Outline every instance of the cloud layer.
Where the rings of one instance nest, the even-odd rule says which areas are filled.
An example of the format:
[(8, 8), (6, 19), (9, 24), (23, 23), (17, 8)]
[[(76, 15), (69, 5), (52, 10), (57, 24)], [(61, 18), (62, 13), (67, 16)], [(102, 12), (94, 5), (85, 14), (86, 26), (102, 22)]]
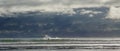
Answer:
[(66, 10), (70, 10), (70, 12), (72, 8), (81, 7), (88, 7), (95, 6), (93, 7), (98, 6), (104, 6), (111, 5), (115, 5), (119, 6), (120, 4), (119, 5), (120, 1), (118, 0), (0, 0), (0, 14), (5, 13), (16, 12), (31, 11), (37, 11), (35, 10), (39, 11), (38, 10), (42, 11), (40, 10), (44, 11), (48, 11), (57, 12), (55, 11), (60, 12), (58, 11), (62, 12)]
[(65, 5), (73, 5), (76, 4), (74, 5), (80, 4), (78, 5), (89, 4), (97, 4), (95, 5), (104, 4), (114, 4), (112, 5), (117, 4), (119, 4), (120, 3), (119, 0), (0, 0), (0, 4), (1, 2), (0, 6), (8, 6), (6, 7), (11, 6), (34, 6), (47, 5), (55, 5), (56, 3), (56, 5), (60, 4)]

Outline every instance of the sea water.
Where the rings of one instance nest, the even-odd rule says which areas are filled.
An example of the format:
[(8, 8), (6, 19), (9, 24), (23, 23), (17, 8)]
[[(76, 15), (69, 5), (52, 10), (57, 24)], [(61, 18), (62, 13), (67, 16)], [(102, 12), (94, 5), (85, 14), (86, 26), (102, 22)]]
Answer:
[[(117, 49), (102, 49), (102, 48), (101, 49), (16, 49), (16, 50), (13, 50), (11, 49), (9, 50), (8, 48), (7, 50), (0, 50), (0, 51), (120, 51), (120, 48), (117, 48)], [(75, 38), (75, 41), (77, 39), (77, 42), (78, 40), (82, 40), (82, 41), (85, 40), (85, 42), (82, 43), (86, 43), (86, 40), (97, 40), (97, 41), (87, 41), (87, 42), (89, 42), (89, 43), (97, 43), (97, 42), (102, 43), (103, 42), (103, 43), (109, 43), (109, 44), (120, 44), (120, 38), (79, 38), (79, 39)], [(34, 39), (21, 39), (21, 40), (25, 40), (26, 41), (26, 40), (34, 40)], [(19, 40), (19, 39), (16, 39), (16, 40)], [(69, 39), (68, 37), (67, 39)], [(39, 40), (39, 38), (38, 39)], [(35, 40), (37, 40), (35, 39)], [(103, 40), (105, 40), (103, 41)], [(81, 42), (81, 41), (79, 43)], [(99, 41), (98, 41), (99, 40)], [(73, 41), (72, 42), (73, 42)], [(104, 41), (105, 41), (105, 42)]]
[(1, 51), (120, 51), (120, 49), (64, 49), (60, 50), (62, 49), (58, 50), (49, 50), (37, 49), (32, 49), (24, 50), (20, 49), (22, 50), (0, 50)]
[(43, 49), (45, 50), (41, 49), (28, 49), (24, 50), (20, 49), (21, 50), (0, 50), (1, 51), (120, 51), (120, 49), (63, 49), (51, 50), (47, 50)]

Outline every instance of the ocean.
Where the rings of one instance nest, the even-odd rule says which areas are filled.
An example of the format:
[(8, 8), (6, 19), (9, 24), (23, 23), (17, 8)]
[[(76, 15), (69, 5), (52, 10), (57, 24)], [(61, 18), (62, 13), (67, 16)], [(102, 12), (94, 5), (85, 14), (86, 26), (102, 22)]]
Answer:
[(59, 38), (55, 39), (53, 38), (48, 39), (36, 38), (38, 39), (34, 38), (36, 39), (32, 38), (31, 39), (29, 38), (23, 39), (19, 38), (21, 39), (1, 39), (0, 42), (1, 40), (0, 45), (0, 51), (120, 51), (120, 38)]
[(25, 50), (19, 49), (21, 50), (0, 50), (1, 51), (120, 51), (120, 49), (65, 49), (55, 50), (51, 50), (39, 49), (29, 49)]

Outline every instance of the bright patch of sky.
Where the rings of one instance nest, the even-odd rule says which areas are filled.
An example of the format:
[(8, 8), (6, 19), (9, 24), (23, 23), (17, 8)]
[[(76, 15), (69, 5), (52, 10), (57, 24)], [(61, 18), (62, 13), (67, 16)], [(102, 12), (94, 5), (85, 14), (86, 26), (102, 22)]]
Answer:
[(111, 6), (110, 10), (106, 18), (115, 19), (120, 19), (120, 7), (117, 7)]

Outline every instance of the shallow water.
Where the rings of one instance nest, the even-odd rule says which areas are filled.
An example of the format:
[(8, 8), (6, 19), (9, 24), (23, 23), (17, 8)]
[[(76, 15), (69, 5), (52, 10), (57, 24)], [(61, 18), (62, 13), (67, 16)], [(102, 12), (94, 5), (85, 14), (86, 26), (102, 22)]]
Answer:
[(62, 49), (58, 50), (48, 50), (38, 49), (34, 49), (30, 50), (32, 49), (24, 50), (20, 49), (22, 50), (0, 50), (1, 51), (120, 51), (120, 49), (63, 49), (61, 50)]

